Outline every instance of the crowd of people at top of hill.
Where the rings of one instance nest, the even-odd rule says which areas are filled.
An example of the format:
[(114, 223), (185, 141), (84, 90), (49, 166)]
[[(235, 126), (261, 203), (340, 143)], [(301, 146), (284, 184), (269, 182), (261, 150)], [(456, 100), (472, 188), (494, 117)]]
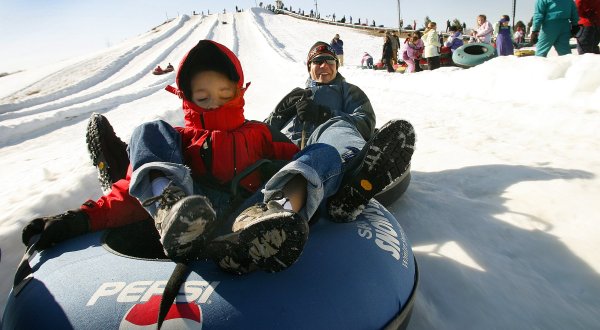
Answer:
[[(467, 43), (476, 42), (494, 45), (498, 56), (514, 55), (516, 48), (536, 45), (535, 55), (545, 57), (553, 46), (559, 55), (571, 54), (570, 38), (575, 38), (577, 42), (577, 50), (579, 54), (591, 53), (599, 55), (600, 31), (600, 1), (588, 0), (551, 0), (545, 1), (537, 0), (535, 8), (535, 12), (531, 23), (530, 42), (527, 42), (527, 29), (521, 22), (513, 27), (509, 15), (503, 15), (494, 23), (490, 22), (484, 14), (477, 16), (477, 27), (469, 34)], [(392, 73), (396, 58), (406, 64), (405, 73), (420, 72), (420, 63), (426, 62), (428, 70), (434, 70), (440, 67), (440, 57), (443, 46), (447, 48), (445, 53), (451, 53), (465, 44), (464, 25), (452, 25), (447, 20), (446, 37), (437, 32), (437, 24), (429, 21), (422, 35), (419, 30), (409, 34), (399, 48), (395, 48), (393, 34), (385, 33), (381, 59), (382, 65)]]
[[(516, 24), (511, 23), (509, 15), (502, 15), (498, 21), (489, 21), (484, 13), (476, 17), (477, 25), (467, 36), (469, 42), (478, 42), (494, 45), (499, 56), (513, 55), (515, 47), (536, 45), (536, 55), (545, 57), (553, 46), (559, 55), (570, 54), (571, 50), (569, 39), (576, 37), (578, 54), (591, 53), (599, 54), (600, 32), (600, 0), (536, 0), (532, 19), (527, 26), (521, 22)], [(425, 46), (426, 51), (422, 51), (421, 56), (431, 63), (433, 69), (438, 68), (437, 61), (441, 47), (448, 47), (452, 52), (464, 44), (466, 38), (464, 34), (467, 27), (465, 23), (458, 25), (447, 19), (444, 36), (436, 31), (429, 28), (429, 23), (433, 23), (437, 27), (436, 22), (427, 22), (423, 34), (419, 36), (424, 42), (428, 40)], [(405, 55), (410, 59), (405, 46), (414, 43), (409, 41), (415, 36), (409, 35), (402, 44), (397, 36), (387, 33), (384, 37), (385, 56), (380, 59), (382, 63), (389, 59), (393, 65), (397, 65), (399, 60), (405, 61)], [(324, 20), (332, 21), (354, 25), (376, 26), (375, 20), (364, 18), (355, 19), (351, 16), (343, 15), (339, 20), (334, 12), (325, 16)], [(284, 10), (313, 18), (321, 19), (321, 14), (313, 10), (306, 12), (300, 8), (286, 7), (282, 1), (277, 1), (275, 6), (270, 4), (264, 7), (271, 11)], [(416, 31), (417, 21), (406, 27)], [(387, 50), (386, 39), (388, 39), (391, 51)], [(414, 71), (419, 71), (418, 62)], [(432, 37), (438, 37), (438, 42), (434, 41)], [(336, 49), (336, 43), (331, 44)], [(261, 1), (260, 8), (264, 6)], [(401, 20), (401, 26), (405, 23)]]
[[(441, 58), (445, 53), (450, 54), (466, 43), (479, 42), (493, 45), (498, 56), (514, 55), (515, 49), (536, 44), (536, 55), (545, 57), (553, 46), (559, 55), (570, 54), (572, 49), (568, 42), (572, 37), (576, 37), (578, 53), (600, 53), (597, 48), (600, 41), (600, 0), (536, 0), (535, 12), (528, 26), (520, 22), (514, 24), (508, 15), (503, 15), (496, 21), (490, 21), (485, 14), (478, 15), (476, 27), (466, 33), (466, 23), (453, 23), (449, 20), (446, 21), (445, 31), (439, 31), (436, 22), (426, 22), (425, 28), (418, 30), (416, 21), (407, 27), (416, 31), (409, 33), (402, 42), (396, 32), (387, 31), (383, 37), (382, 53), (379, 62), (366, 52), (361, 61), (361, 67), (384, 67), (391, 73), (400, 62), (406, 63), (405, 73), (422, 71), (419, 63), (427, 63), (428, 70), (435, 70), (442, 65)], [(338, 21), (335, 14), (327, 15), (325, 19), (348, 24), (375, 26), (375, 22), (369, 23), (369, 19), (354, 19), (345, 15)], [(343, 43), (337, 34), (330, 44), (335, 50), (340, 59), (340, 65), (343, 65)], [(284, 7), (280, 1), (280, 8), (305, 16), (321, 19), (320, 14), (312, 10), (305, 14), (304, 10)]]

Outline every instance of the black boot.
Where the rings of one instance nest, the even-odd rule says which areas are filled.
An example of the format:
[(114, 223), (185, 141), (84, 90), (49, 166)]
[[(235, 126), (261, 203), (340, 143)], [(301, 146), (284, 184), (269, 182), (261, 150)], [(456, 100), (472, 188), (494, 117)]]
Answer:
[(301, 254), (308, 237), (308, 223), (293, 211), (283, 209), (281, 205), (274, 201), (266, 203), (259, 203), (243, 211), (236, 219), (232, 228), (233, 233), (219, 237), (209, 244), (213, 260), (225, 271), (239, 274), (243, 274), (258, 269), (268, 272), (279, 272), (289, 267), (297, 261)]
[(167, 256), (176, 261), (188, 261), (203, 256), (205, 248), (210, 236), (216, 227), (216, 214), (209, 201), (206, 197), (197, 195), (187, 196), (183, 190), (173, 184), (169, 184), (160, 195), (144, 201), (143, 205), (147, 206), (153, 203), (158, 203), (157, 210), (153, 217), (157, 229), (160, 235), (160, 241)]
[(346, 176), (337, 193), (328, 200), (328, 210), (334, 222), (347, 222), (354, 221), (372, 198), (404, 173), (409, 166), (415, 146), (415, 134), (413, 126), (409, 122), (402, 120), (395, 120), (386, 123), (353, 159), (356, 164), (349, 164), (350, 168), (358, 167), (358, 171)]
[(104, 191), (109, 191), (113, 183), (125, 178), (129, 164), (129, 160), (127, 152), (127, 144), (120, 139), (115, 133), (113, 128), (106, 117), (97, 113), (92, 114), (88, 123), (86, 134), (86, 140), (88, 149), (93, 165), (97, 168), (99, 181)]

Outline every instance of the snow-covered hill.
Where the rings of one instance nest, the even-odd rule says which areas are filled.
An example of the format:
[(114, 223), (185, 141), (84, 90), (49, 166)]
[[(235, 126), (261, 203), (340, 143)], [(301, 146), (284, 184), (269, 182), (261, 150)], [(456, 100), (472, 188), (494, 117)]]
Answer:
[[(202, 38), (213, 39), (229, 47), (240, 56), (247, 81), (253, 82), (246, 94), (246, 117), (262, 120), (288, 91), (303, 84), (307, 77), (305, 58), (309, 47), (317, 40), (329, 41), (337, 32), (344, 41), (346, 66), (339, 70), (348, 80), (362, 88), (371, 99), (378, 118), (378, 127), (391, 118), (406, 118), (416, 127), (418, 142), (412, 166), (413, 180), (406, 194), (390, 208), (410, 237), (420, 267), (421, 281), (410, 329), (483, 329), (492, 328), (591, 329), (600, 326), (600, 244), (597, 238), (600, 234), (600, 164), (598, 130), (600, 126), (600, 56), (594, 55), (541, 58), (500, 57), (472, 69), (444, 68), (437, 71), (406, 75), (357, 68), (364, 51), (380, 56), (382, 39), (349, 29), (297, 20), (258, 9), (243, 12), (205, 16), (182, 16), (108, 50), (88, 56), (0, 77), (0, 247), (3, 253), (0, 265), (0, 309), (5, 305), (16, 265), (25, 249), (20, 242), (20, 229), (31, 219), (77, 207), (87, 199), (96, 199), (102, 194), (85, 148), (85, 126), (92, 111), (106, 114), (121, 137), (126, 141), (137, 124), (160, 117), (176, 125), (182, 124), (179, 99), (161, 89), (175, 80), (174, 73), (158, 76), (149, 73), (155, 65), (178, 64), (183, 55)], [(377, 270), (373, 270), (373, 281), (377, 281)]]

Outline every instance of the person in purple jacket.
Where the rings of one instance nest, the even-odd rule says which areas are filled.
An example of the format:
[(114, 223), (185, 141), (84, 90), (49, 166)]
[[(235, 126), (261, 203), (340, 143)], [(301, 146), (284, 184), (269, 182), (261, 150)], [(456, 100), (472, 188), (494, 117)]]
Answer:
[(405, 47), (403, 47), (402, 56), (403, 59), (407, 65), (405, 73), (411, 73), (415, 72), (415, 62), (419, 60), (421, 52), (417, 48), (416, 42), (420, 39), (416, 35), (406, 39)]
[(339, 34), (336, 34), (334, 38), (332, 40), (330, 44), (330, 45), (333, 49), (339, 61), (339, 66), (343, 66), (344, 61), (343, 60), (344, 56), (343, 55), (343, 42), (340, 38)]
[(463, 37), (462, 33), (459, 28), (454, 25), (451, 25), (449, 29), (451, 35), (448, 38), (444, 45), (445, 46), (450, 48), (452, 52), (454, 51), (461, 46), (464, 45)]
[(513, 34), (512, 28), (509, 24), (509, 15), (503, 15), (501, 19), (496, 23), (494, 28), (494, 32), (496, 36), (496, 50), (498, 56), (506, 56), (514, 54), (514, 49), (512, 36)]

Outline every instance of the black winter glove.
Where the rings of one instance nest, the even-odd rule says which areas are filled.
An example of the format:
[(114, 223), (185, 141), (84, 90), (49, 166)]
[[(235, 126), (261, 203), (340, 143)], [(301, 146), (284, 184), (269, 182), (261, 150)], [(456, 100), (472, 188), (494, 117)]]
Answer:
[(321, 105), (316, 104), (312, 99), (308, 98), (304, 98), (296, 104), (297, 115), (301, 122), (309, 122), (313, 123), (318, 124), (322, 123), (328, 120), (331, 116), (330, 110), (326, 107)]
[(25, 226), (22, 232), (22, 241), (27, 247), (32, 239), (35, 235), (41, 235), (37, 243), (36, 248), (42, 250), (62, 241), (81, 235), (89, 231), (89, 218), (87, 214), (81, 210), (70, 210), (63, 214), (47, 217), (38, 218), (31, 220), (27, 226)]
[(578, 24), (579, 25), (573, 25), (571, 28), (571, 36), (575, 38), (579, 38), (580, 36), (580, 30), (582, 29), (582, 25)]
[(308, 97), (312, 94), (313, 91), (300, 88), (295, 88), (283, 98), (276, 107), (274, 111), (275, 113), (285, 115), (291, 115), (291, 116), (295, 115), (295, 104), (299, 101)]
[(275, 128), (279, 130), (283, 129), (287, 124), (297, 113), (296, 108), (296, 104), (301, 100), (308, 97), (312, 94), (312, 91), (301, 88), (294, 88), (291, 92), (286, 95), (277, 105), (274, 110), (264, 122)]

